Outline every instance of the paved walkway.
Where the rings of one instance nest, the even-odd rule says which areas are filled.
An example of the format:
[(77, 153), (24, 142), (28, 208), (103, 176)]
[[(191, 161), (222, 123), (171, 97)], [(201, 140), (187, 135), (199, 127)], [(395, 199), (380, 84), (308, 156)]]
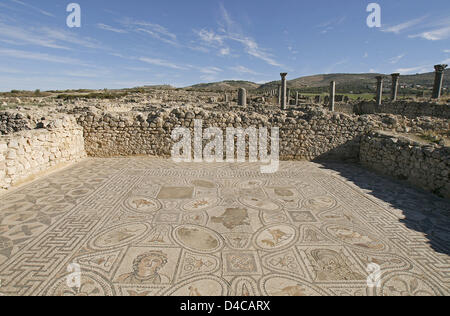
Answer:
[[(381, 178), (356, 166), (335, 164), (324, 166), (307, 162), (283, 163), (279, 172), (272, 175), (260, 175), (258, 166), (246, 164), (175, 164), (170, 161), (144, 158), (124, 159), (90, 159), (0, 197), (0, 293), (7, 295), (426, 295), (450, 295), (450, 203), (432, 196)], [(378, 268), (382, 276), (378, 287), (367, 287), (368, 274), (377, 275)], [(67, 275), (76, 270), (78, 264), (81, 269), (81, 287), (69, 287), (67, 280), (76, 282), (76, 274)]]

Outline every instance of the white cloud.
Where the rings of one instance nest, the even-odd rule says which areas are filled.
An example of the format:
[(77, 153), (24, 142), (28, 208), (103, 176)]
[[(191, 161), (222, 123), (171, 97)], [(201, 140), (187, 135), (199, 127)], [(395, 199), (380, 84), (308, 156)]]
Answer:
[(54, 17), (54, 15), (46, 11), (39, 8), (35, 7), (31, 5), (18, 0), (10, 0), (13, 2), (32, 9), (42, 14), (50, 17)]
[(382, 32), (398, 34), (411, 28), (417, 25), (427, 18), (427, 16), (425, 16), (415, 19), (399, 24), (391, 26), (383, 27), (381, 30)]
[(113, 32), (122, 34), (127, 33), (129, 33), (126, 30), (115, 28), (111, 26), (102, 23), (98, 23), (97, 26), (100, 29)]
[(390, 59), (389, 62), (392, 64), (396, 64), (407, 55), (403, 54), (400, 54), (402, 55), (399, 55)]
[(328, 32), (333, 30), (336, 27), (342, 24), (346, 19), (345, 15), (344, 17), (336, 18), (320, 24), (315, 27), (320, 28), (322, 28), (321, 33), (324, 34), (328, 33)]
[(260, 48), (257, 42), (252, 39), (248, 37), (242, 37), (241, 35), (235, 34), (230, 34), (230, 39), (240, 43), (244, 45), (244, 49), (249, 55), (262, 60), (266, 62), (267, 64), (278, 67), (282, 67), (283, 65), (275, 60), (271, 54), (267, 53), (264, 49)]
[(215, 67), (203, 67), (199, 68), (199, 70), (201, 73), (213, 75), (218, 74), (218, 73), (223, 71), (222, 69)]
[(407, 68), (399, 68), (394, 71), (402, 74), (409, 74), (424, 73), (431, 72), (433, 68), (428, 65), (421, 65), (423, 66), (419, 66)]
[(230, 48), (226, 47), (225, 48), (221, 48), (219, 51), (219, 55), (221, 56), (225, 56), (230, 55)]
[(31, 31), (25, 30), (21, 28), (0, 23), (0, 36), (2, 40), (7, 42), (19, 44), (28, 44), (40, 46), (49, 48), (64, 49), (68, 50), (68, 47), (56, 43), (55, 40), (41, 35)]
[(122, 24), (131, 29), (132, 31), (149, 35), (153, 38), (174, 46), (180, 46), (177, 40), (177, 36), (173, 33), (172, 33), (165, 27), (158, 24), (141, 21), (137, 21), (127, 18), (122, 21)]
[(450, 49), (449, 50), (445, 50), (442, 52), (446, 53), (450, 53)]
[(174, 69), (180, 70), (184, 70), (187, 69), (186, 67), (177, 65), (177, 64), (167, 61), (160, 59), (151, 58), (145, 57), (139, 57), (138, 60), (146, 63), (158, 66)]
[(415, 35), (411, 35), (408, 37), (413, 38), (422, 38), (427, 40), (434, 41), (442, 40), (450, 38), (450, 26), (440, 28), (429, 31), (423, 32)]
[(283, 65), (275, 60), (274, 56), (261, 47), (254, 39), (243, 34), (241, 30), (240, 25), (233, 20), (228, 12), (222, 4), (220, 5), (221, 15), (221, 20), (219, 23), (219, 33), (209, 30), (203, 29), (199, 31), (195, 30), (194, 31), (198, 36), (203, 44), (207, 46), (219, 49), (218, 55), (223, 56), (230, 55), (230, 49), (226, 42), (227, 41), (231, 41), (239, 43), (243, 46), (244, 51), (249, 55), (265, 62), (270, 65), (278, 67), (283, 67)]
[(202, 75), (204, 76), (200, 76), (200, 78), (202, 81), (206, 81), (210, 82), (218, 80), (216, 79), (218, 78), (213, 75)]
[(241, 65), (238, 66), (230, 67), (231, 70), (239, 73), (246, 74), (258, 75), (260, 74), (248, 68)]
[(216, 32), (205, 29), (204, 29), (197, 31), (198, 30), (194, 30), (194, 31), (200, 38), (205, 44), (212, 46), (219, 45), (217, 46), (222, 46), (224, 41), (224, 37), (215, 33)]
[(72, 49), (68, 45), (68, 44), (80, 46), (88, 48), (97, 49), (102, 48), (101, 44), (94, 40), (87, 38), (80, 38), (76, 33), (63, 30), (46, 27), (26, 29), (1, 23), (0, 24), (0, 40), (11, 44), (20, 45), (26, 44), (29, 45), (34, 45), (49, 48), (68, 50)]
[(103, 49), (102, 45), (97, 41), (93, 39), (89, 38), (82, 38), (78, 37), (76, 33), (63, 30), (60, 30), (47, 27), (42, 27), (41, 31), (45, 37), (55, 40), (57, 40), (71, 44), (88, 48), (97, 49)]
[(52, 55), (41, 53), (29, 52), (20, 50), (8, 49), (0, 49), (0, 55), (3, 56), (16, 58), (33, 60), (49, 62), (58, 63), (77, 65), (84, 65), (80, 60), (67, 57)]
[(21, 74), (25, 73), (25, 71), (13, 68), (2, 66), (0, 68), (0, 73), (17, 74)]

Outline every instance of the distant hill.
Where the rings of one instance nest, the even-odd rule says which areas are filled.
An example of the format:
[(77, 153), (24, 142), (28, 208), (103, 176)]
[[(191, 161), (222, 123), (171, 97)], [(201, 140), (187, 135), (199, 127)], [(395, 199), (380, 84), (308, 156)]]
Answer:
[[(327, 92), (331, 81), (336, 81), (337, 89), (339, 93), (362, 93), (373, 92), (376, 88), (376, 76), (381, 75), (374, 73), (352, 74), (325, 74), (309, 76), (288, 80), (288, 87), (295, 90), (314, 93)], [(273, 81), (262, 85), (246, 81), (224, 81), (220, 82), (199, 84), (185, 88), (186, 89), (209, 91), (234, 91), (239, 88), (244, 88), (250, 91), (266, 91), (278, 88), (280, 81)], [(429, 73), (410, 75), (402, 75), (400, 78), (400, 85), (406, 86), (407, 90), (414, 90), (418, 84), (420, 89), (431, 89), (433, 85), (435, 75), (433, 71)], [(450, 88), (450, 69), (447, 69), (445, 74), (444, 87)], [(385, 88), (390, 88), (390, 75), (386, 76)]]
[(253, 90), (257, 89), (260, 85), (252, 82), (246, 81), (234, 81), (228, 80), (230, 81), (226, 81), (211, 83), (207, 83), (199, 84), (184, 88), (190, 90), (213, 91), (211, 92), (226, 91), (234, 91), (240, 88), (244, 88), (248, 90)]

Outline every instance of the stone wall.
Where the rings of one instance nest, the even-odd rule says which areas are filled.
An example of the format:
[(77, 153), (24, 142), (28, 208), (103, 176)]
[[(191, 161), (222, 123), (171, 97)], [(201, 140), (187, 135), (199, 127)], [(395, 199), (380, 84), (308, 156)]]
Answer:
[(350, 115), (355, 113), (354, 105), (351, 103), (336, 103), (335, 106), (335, 110), (336, 112), (345, 113)]
[(79, 160), (86, 156), (84, 148), (83, 130), (76, 122), (73, 117), (65, 117), (65, 118), (53, 120), (45, 123), (45, 128), (23, 131), (7, 136), (0, 136), (0, 191), (4, 190), (28, 180), (45, 172)]
[[(358, 161), (360, 140), (361, 136), (374, 129), (391, 130), (401, 132), (422, 131), (423, 122), (419, 119), (413, 120), (398, 116), (390, 115), (367, 115), (359, 116), (340, 113), (333, 113), (325, 110), (306, 108), (301, 111), (285, 111), (275, 110), (268, 112), (240, 111), (239, 110), (226, 112), (200, 109), (196, 108), (190, 109), (176, 108), (143, 114), (134, 114), (100, 113), (88, 112), (78, 116), (78, 123), (84, 127), (85, 147), (88, 155), (96, 157), (106, 157), (140, 155), (148, 155), (169, 157), (173, 142), (171, 138), (171, 132), (176, 127), (193, 127), (195, 119), (203, 119), (204, 128), (212, 126), (221, 128), (224, 132), (227, 127), (275, 127), (280, 128), (280, 159), (285, 160), (343, 160)], [(431, 121), (432, 126), (435, 130), (448, 129), (449, 125), (448, 121), (436, 119)]]
[[(8, 115), (8, 122), (18, 121), (20, 126), (31, 130), (24, 130), (0, 137), (0, 188), (5, 189), (17, 184), (58, 166), (76, 161), (88, 155), (92, 157), (109, 157), (146, 155), (162, 157), (170, 157), (174, 142), (170, 136), (175, 127), (188, 127), (193, 133), (194, 119), (203, 120), (203, 128), (218, 127), (225, 133), (226, 127), (266, 127), (269, 131), (273, 127), (278, 127), (280, 132), (280, 160), (328, 160), (362, 162), (368, 166), (383, 173), (398, 162), (390, 156), (395, 149), (402, 155), (410, 150), (409, 146), (384, 150), (382, 146), (378, 148), (380, 142), (370, 142), (374, 137), (372, 132), (376, 130), (401, 133), (422, 133), (429, 130), (438, 135), (450, 135), (450, 123), (449, 119), (426, 116), (410, 118), (400, 115), (378, 113), (374, 114), (357, 115), (334, 112), (311, 106), (304, 106), (295, 110), (282, 111), (278, 108), (252, 105), (245, 108), (221, 105), (207, 109), (194, 106), (163, 108), (149, 107), (139, 111), (116, 112), (93, 107), (73, 108), (70, 113), (47, 116), (47, 120), (40, 115), (33, 119)], [(400, 170), (400, 174), (389, 172), (393, 176), (407, 179), (425, 189), (445, 195), (446, 189), (441, 186), (444, 180), (437, 172), (437, 168), (441, 168), (442, 161), (435, 160), (425, 160), (424, 164), (431, 164), (429, 168), (436, 168), (436, 173), (424, 173), (422, 163), (411, 165), (409, 174)], [(442, 150), (436, 147), (435, 152)], [(405, 163), (401, 159), (398, 164)]]
[(450, 198), (450, 148), (433, 145), (424, 145), (413, 141), (407, 138), (396, 136), (390, 133), (376, 132), (372, 132), (362, 137), (360, 149), (360, 160), (362, 165), (385, 175), (399, 179), (404, 180), (413, 185), (446, 198)]
[(29, 122), (25, 116), (20, 113), (9, 112), (7, 111), (2, 111), (0, 114), (0, 135), (5, 135), (10, 134), (24, 130), (29, 130), (30, 126)]
[(384, 102), (380, 107), (374, 102), (363, 102), (354, 105), (354, 113), (358, 115), (380, 113), (386, 113), (405, 116), (409, 118), (413, 118), (427, 116), (446, 119), (450, 119), (450, 104), (443, 104), (424, 102), (398, 101), (394, 102)]

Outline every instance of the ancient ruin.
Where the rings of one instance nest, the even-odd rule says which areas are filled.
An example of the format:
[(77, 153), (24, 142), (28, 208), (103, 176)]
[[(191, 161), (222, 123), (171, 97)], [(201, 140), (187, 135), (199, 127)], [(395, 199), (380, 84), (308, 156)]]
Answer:
[[(398, 97), (402, 77), (392, 73), (391, 101), (382, 101), (384, 75), (374, 78), (373, 100), (353, 99), (341, 93), (339, 84), (332, 80), (326, 87), (327, 95), (307, 95), (288, 85), (287, 74), (281, 73), (281, 85), (258, 91), (238, 87), (233, 91), (205, 91), (190, 89), (149, 88), (117, 92), (117, 98), (102, 100), (103, 91), (91, 99), (87, 93), (19, 97), (3, 96), (0, 102), (14, 105), (0, 112), (0, 265), (1, 293), (5, 295), (110, 295), (271, 295), (429, 295), (449, 295), (449, 287), (444, 272), (449, 269), (450, 185), (450, 110), (448, 97), (403, 99)], [(204, 129), (214, 128), (224, 132), (230, 128), (278, 128), (280, 168), (274, 173), (262, 174), (258, 165), (250, 162), (175, 162), (171, 160), (172, 132), (181, 126), (195, 133), (195, 124), (201, 120)], [(68, 266), (82, 266), (82, 287), (68, 287), (67, 282)], [(367, 268), (374, 264), (382, 267), (383, 274), (378, 286), (367, 286)], [(141, 263), (149, 261), (156, 265), (151, 269), (143, 269)], [(439, 74), (436, 87), (442, 92), (442, 78)], [(202, 139), (205, 146), (212, 140), (206, 137)], [(296, 99), (289, 102), (292, 92)]]

